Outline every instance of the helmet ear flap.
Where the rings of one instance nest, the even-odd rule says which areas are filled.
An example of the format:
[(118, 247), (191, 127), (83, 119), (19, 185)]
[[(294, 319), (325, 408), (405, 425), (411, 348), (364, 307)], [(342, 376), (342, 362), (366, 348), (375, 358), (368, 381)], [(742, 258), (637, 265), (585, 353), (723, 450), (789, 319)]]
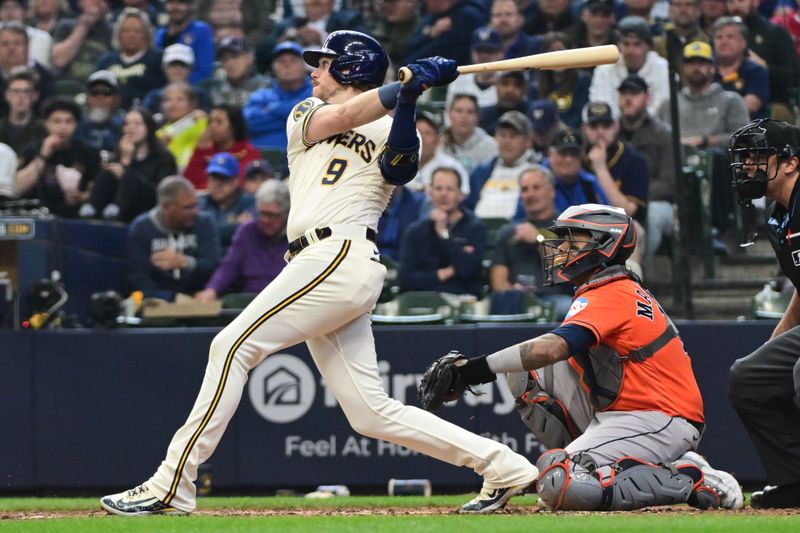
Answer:
[(636, 245), (637, 236), (636, 225), (632, 218), (628, 217), (628, 224), (624, 234), (620, 239), (619, 247), (616, 254), (614, 262), (624, 265), (627, 260), (632, 254)]

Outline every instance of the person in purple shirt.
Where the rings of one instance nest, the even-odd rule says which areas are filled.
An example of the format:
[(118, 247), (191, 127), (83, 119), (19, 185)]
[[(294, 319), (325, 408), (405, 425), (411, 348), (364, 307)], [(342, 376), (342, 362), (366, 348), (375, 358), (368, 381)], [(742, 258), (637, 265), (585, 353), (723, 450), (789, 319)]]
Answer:
[(285, 232), (290, 204), (288, 188), (285, 182), (274, 179), (269, 179), (261, 185), (256, 194), (257, 218), (241, 226), (234, 236), (230, 248), (204, 289), (194, 296), (201, 301), (214, 301), (224, 293), (237, 292), (257, 293), (264, 289), (280, 272), (285, 265), (284, 255), (288, 249), (288, 243)]

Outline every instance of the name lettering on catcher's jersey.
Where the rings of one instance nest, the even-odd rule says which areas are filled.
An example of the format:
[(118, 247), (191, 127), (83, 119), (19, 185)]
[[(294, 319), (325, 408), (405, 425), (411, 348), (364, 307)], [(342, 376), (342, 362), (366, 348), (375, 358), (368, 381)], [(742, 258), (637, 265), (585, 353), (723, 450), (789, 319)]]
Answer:
[(324, 143), (338, 145), (345, 147), (352, 150), (362, 158), (365, 163), (372, 162), (376, 148), (376, 143), (365, 136), (350, 129), (349, 131), (329, 137), (323, 141)]
[(652, 301), (648, 294), (639, 289), (635, 290), (637, 296), (643, 299), (644, 301), (640, 300), (636, 300), (637, 311), (636, 312), (637, 316), (643, 316), (647, 318), (652, 321), (654, 317)]

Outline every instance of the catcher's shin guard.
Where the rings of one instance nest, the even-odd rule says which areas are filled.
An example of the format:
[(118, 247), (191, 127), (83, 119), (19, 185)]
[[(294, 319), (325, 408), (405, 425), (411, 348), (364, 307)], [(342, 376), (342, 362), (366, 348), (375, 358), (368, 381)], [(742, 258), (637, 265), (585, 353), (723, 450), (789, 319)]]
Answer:
[(551, 510), (582, 510), (589, 511), (598, 510), (602, 507), (605, 494), (604, 490), (598, 478), (581, 466), (573, 463), (565, 449), (552, 449), (542, 454), (536, 464), (540, 472), (536, 485), (538, 496)]
[(551, 450), (542, 455), (536, 465), (542, 470), (537, 483), (538, 496), (553, 510), (594, 511), (631, 510), (652, 506), (686, 503), (699, 508), (716, 508), (719, 504), (719, 499), (715, 492), (702, 484), (703, 476), (702, 471), (694, 465), (675, 467), (660, 466), (630, 457), (623, 458), (612, 465), (591, 472), (572, 462), (564, 450)]
[(563, 448), (580, 434), (564, 404), (559, 400), (554, 398), (541, 387), (531, 372), (508, 373), (507, 379), (509, 387), (516, 400), (516, 407), (523, 421), (539, 442), (549, 449)]

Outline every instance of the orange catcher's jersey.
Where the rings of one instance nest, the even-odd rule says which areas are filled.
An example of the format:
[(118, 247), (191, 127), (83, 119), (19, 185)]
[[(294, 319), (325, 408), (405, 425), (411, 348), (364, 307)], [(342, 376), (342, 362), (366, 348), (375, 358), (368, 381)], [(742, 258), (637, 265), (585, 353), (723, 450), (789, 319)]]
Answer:
[(307, 142), (305, 135), (310, 119), (318, 109), (327, 104), (318, 98), (310, 97), (300, 102), (294, 107), (287, 120), (289, 177), (288, 184), (292, 201), (287, 224), (287, 234), (289, 241), (297, 238), (309, 229), (337, 224), (356, 224), (377, 230), (379, 218), (387, 205), (394, 187), (383, 179), (379, 165), (379, 158), (388, 137), (392, 121), (387, 115), (370, 123), (315, 143)]
[[(654, 298), (637, 283), (626, 276), (612, 279), (604, 283), (579, 289), (564, 324), (576, 324), (589, 329), (595, 336), (596, 346), (605, 345), (614, 352), (611, 356), (621, 359), (622, 374), (616, 399), (605, 410), (625, 411), (644, 410), (657, 410), (671, 416), (678, 416), (694, 422), (704, 422), (702, 398), (693, 373), (690, 359), (679, 336), (674, 337), (651, 356), (640, 361), (626, 356), (633, 351), (642, 348), (656, 340), (669, 326), (667, 317)], [(588, 389), (585, 370), (574, 357), (569, 360), (571, 365), (581, 376), (582, 385)]]

